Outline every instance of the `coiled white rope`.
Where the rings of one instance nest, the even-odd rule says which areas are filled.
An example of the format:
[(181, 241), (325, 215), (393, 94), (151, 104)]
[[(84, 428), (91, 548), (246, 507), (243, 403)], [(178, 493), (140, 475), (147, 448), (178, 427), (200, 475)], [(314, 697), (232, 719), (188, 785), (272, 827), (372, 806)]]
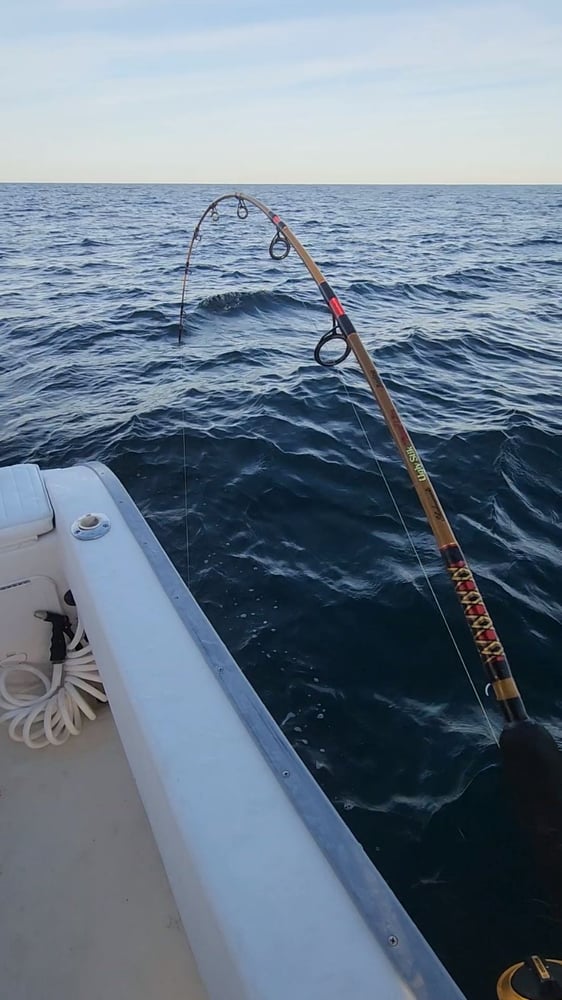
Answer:
[[(96, 715), (84, 694), (102, 703), (108, 700), (103, 688), (101, 678), (90, 646), (85, 635), (83, 626), (78, 621), (76, 633), (68, 644), (64, 662), (52, 664), (52, 676), (48, 667), (43, 669), (25, 662), (1, 661), (0, 666), (0, 721), (9, 723), (9, 735), (14, 741), (22, 742), (31, 749), (38, 749), (50, 745), (57, 746), (66, 742), (69, 737), (78, 735), (82, 727), (82, 716), (94, 721)], [(38, 692), (40, 686), (44, 689)]]

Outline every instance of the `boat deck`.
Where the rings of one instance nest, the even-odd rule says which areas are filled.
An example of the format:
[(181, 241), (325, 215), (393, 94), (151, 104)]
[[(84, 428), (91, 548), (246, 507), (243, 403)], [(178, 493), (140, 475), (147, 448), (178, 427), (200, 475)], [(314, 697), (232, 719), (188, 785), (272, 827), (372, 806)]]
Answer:
[(10, 1000), (156, 1000), (207, 1000), (151, 830), (108, 707), (102, 708), (95, 722), (86, 723), (80, 737), (60, 747), (34, 751), (9, 739), (6, 726), (0, 727), (0, 753), (2, 760), (2, 847), (3, 929), (0, 938), (0, 976)]

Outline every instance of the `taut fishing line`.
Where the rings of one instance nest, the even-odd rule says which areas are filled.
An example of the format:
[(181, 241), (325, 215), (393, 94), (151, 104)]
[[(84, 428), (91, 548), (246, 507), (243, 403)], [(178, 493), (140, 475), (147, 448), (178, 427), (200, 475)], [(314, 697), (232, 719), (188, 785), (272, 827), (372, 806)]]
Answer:
[(185, 408), (182, 411), (182, 432), (183, 454), (184, 493), (184, 513), (185, 535), (186, 560), (187, 580), (188, 587), (191, 591), (190, 556), (189, 527), (188, 524), (188, 478), (187, 455), (186, 427), (187, 414)]
[(339, 376), (356, 419), (365, 439), (380, 476), (388, 493), (398, 518), (420, 568), (431, 596), (465, 673), (484, 718), (494, 742), (499, 748), (499, 741), (493, 726), (468, 667), (453, 633), (421, 556), (391, 488), (367, 431), (350, 393), (346, 378), (342, 372), (338, 372)]

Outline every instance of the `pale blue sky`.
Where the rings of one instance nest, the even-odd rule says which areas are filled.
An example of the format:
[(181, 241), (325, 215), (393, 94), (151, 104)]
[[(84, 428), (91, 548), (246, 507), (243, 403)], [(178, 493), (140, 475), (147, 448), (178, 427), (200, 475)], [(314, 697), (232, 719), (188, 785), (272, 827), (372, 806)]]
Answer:
[(562, 0), (464, 2), (460, 0), (329, 0), (323, 3), (208, 0), (3, 0), (0, 45), (0, 126), (3, 150), (0, 162), (0, 181), (146, 181), (220, 183), (445, 183), (449, 182), (562, 183)]

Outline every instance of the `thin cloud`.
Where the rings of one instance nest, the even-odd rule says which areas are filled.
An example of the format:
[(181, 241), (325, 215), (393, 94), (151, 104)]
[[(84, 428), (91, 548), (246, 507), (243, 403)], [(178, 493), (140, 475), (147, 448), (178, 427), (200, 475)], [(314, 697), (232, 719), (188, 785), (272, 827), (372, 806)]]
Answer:
[[(247, 24), (226, 24), (228, 6), (219, 28), (203, 19), (214, 17), (218, 4), (163, 4), (156, 29), (145, 18), (154, 17), (154, 7), (137, 0), (57, 0), (59, 13), (65, 6), (77, 15), (43, 32), (40, 21), (30, 19), (30, 28), (0, 42), (0, 90), (11, 97), (11, 107), (4, 110), (3, 121), (10, 138), (3, 168), (6, 177), (21, 169), (28, 136), (39, 133), (52, 161), (68, 164), (68, 143), (87, 143), (87, 132), (94, 133), (105, 164), (116, 158), (115, 135), (123, 136), (118, 170), (127, 166), (137, 177), (140, 150), (148, 134), (180, 152), (197, 124), (200, 169), (212, 164), (222, 134), (230, 137), (229, 155), (244, 161), (245, 129), (231, 135), (232, 119), (259, 131), (250, 162), (255, 162), (260, 139), (265, 144), (262, 116), (266, 115), (305, 145), (311, 170), (325, 170), (327, 128), (333, 134), (334, 116), (364, 152), (362, 161), (376, 176), (382, 152), (370, 136), (371, 129), (384, 129), (386, 149), (402, 150), (402, 136), (392, 134), (402, 122), (421, 117), (418, 145), (441, 130), (441, 147), (455, 147), (462, 170), (464, 133), (467, 150), (480, 156), (484, 165), (490, 150), (490, 136), (480, 139), (474, 123), (490, 123), (511, 150), (509, 128), (537, 139), (538, 123), (560, 120), (562, 21), (558, 8), (539, 3), (531, 10), (525, 5), (490, 3), (477, 6), (433, 4), (382, 8), (376, 5), (366, 14), (349, 3), (345, 17), (329, 13), (319, 17), (265, 17), (262, 5), (250, 4), (254, 14)], [(552, 136), (553, 128), (543, 138), (559, 171), (562, 140)], [(446, 157), (433, 141), (429, 154), (439, 168)], [(86, 30), (85, 18), (96, 14), (96, 30)], [(523, 149), (521, 155), (531, 164), (534, 151)], [(163, 127), (174, 133), (168, 142)]]

